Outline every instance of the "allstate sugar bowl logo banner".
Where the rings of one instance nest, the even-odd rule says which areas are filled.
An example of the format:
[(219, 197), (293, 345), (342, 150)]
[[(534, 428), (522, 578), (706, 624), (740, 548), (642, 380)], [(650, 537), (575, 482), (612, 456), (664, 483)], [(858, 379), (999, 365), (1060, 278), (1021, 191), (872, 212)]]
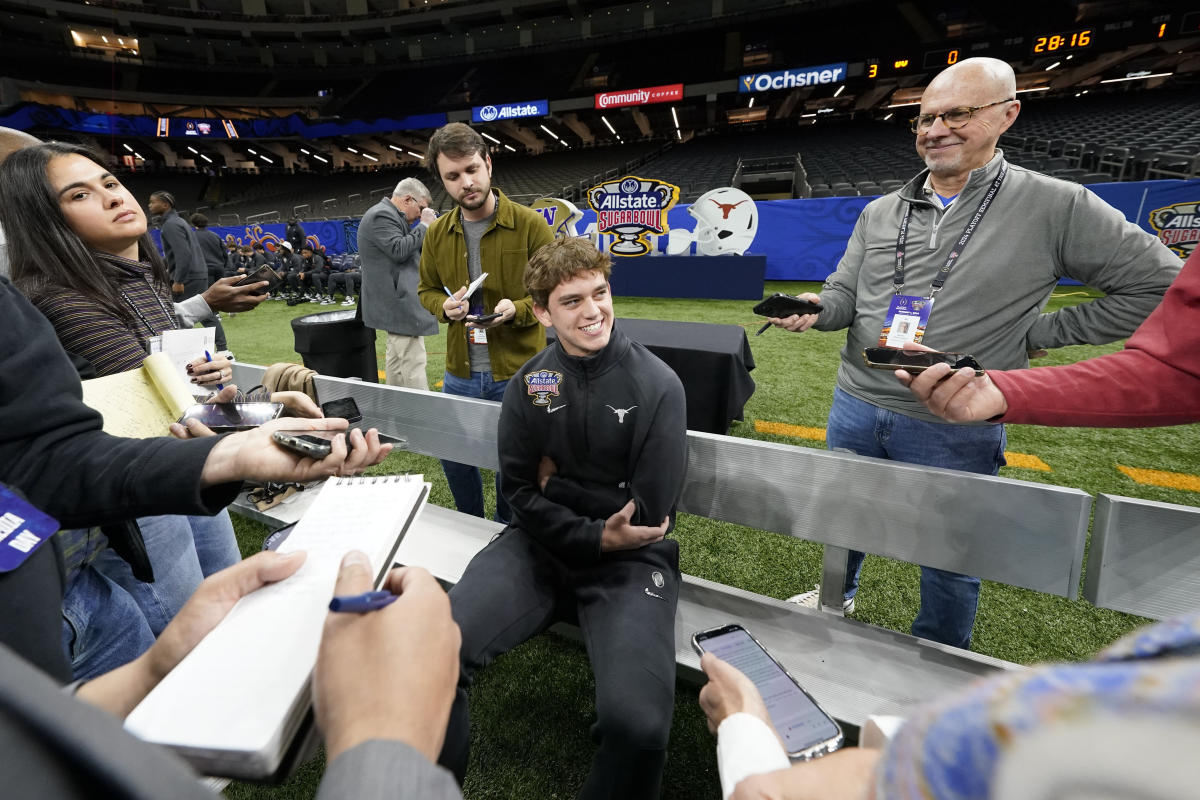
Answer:
[(597, 231), (602, 234), (614, 234), (617, 238), (608, 250), (611, 254), (623, 256), (640, 256), (649, 252), (650, 247), (645, 238), (647, 234), (662, 235), (668, 231), (667, 212), (678, 200), (679, 188), (675, 185), (654, 179), (647, 179), (630, 175), (597, 185), (587, 191), (588, 203), (597, 214)]
[(1149, 215), (1149, 221), (1162, 243), (1186, 260), (1200, 243), (1200, 202), (1183, 202), (1152, 210)]

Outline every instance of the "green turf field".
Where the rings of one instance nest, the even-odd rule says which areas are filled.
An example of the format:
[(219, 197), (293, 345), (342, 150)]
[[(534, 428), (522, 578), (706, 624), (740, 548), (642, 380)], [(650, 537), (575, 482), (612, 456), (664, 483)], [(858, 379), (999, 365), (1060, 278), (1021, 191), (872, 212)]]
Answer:
[[(472, 691), (473, 755), (465, 791), (468, 798), (546, 798), (574, 796), (587, 771), (591, 758), (592, 681), (582, 646), (553, 636), (543, 636), (508, 654), (480, 674)], [(1200, 505), (1200, 492), (1134, 483), (1116, 465), (1192, 476), (1200, 473), (1200, 425), (1164, 429), (1102, 430), (1009, 426), (1008, 452), (1037, 456), (1050, 470), (1005, 467), (1001, 476), (1187, 505)], [(1056, 597), (987, 582), (981, 598), (972, 649), (1014, 662), (1083, 659), (1145, 620)], [(813, 428), (824, 428), (844, 333), (770, 331), (750, 340), (757, 367), (752, 373), (758, 388), (745, 408), (745, 421), (735, 424), (729, 434), (820, 448), (822, 441), (756, 432), (755, 422), (766, 421)], [(681, 514), (677, 531), (683, 572), (780, 598), (811, 588), (820, 578), (820, 548), (792, 538)], [(679, 687), (663, 796), (667, 798), (719, 798), (713, 742), (690, 687)], [(869, 556), (864, 567), (855, 619), (907, 632), (919, 603), (917, 567)], [(288, 322), (293, 317), (332, 308), (268, 302), (253, 312), (224, 317), (230, 346), (240, 361), (260, 364), (298, 360)], [(746, 302), (636, 298), (615, 300), (617, 316), (745, 325), (752, 334), (758, 323)], [(225, 793), (231, 797), (313, 797), (322, 762), (314, 761), (285, 786), (267, 788), (234, 783)], [(401, 452), (390, 457), (378, 470), (421, 472), (435, 485), (429, 502), (453, 508), (447, 484), (435, 459)], [(1118, 344), (1101, 347), (1072, 347), (1053, 352), (1037, 364), (1068, 363), (1120, 348)], [(431, 387), (441, 382), (445, 334), (426, 339)], [(244, 553), (259, 549), (265, 529), (234, 516)], [(1094, 295), (1079, 287), (1057, 291), (1047, 310), (1083, 301)], [(818, 284), (768, 283), (767, 292), (818, 291)], [(383, 361), (383, 333), (377, 342), (380, 365)], [(1197, 486), (1182, 477), (1175, 487)]]

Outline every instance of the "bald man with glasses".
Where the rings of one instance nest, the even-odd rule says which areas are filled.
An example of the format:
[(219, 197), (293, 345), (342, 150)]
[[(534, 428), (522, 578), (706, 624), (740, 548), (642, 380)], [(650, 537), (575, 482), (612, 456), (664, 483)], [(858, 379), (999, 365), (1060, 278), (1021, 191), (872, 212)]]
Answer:
[[(823, 305), (820, 313), (772, 320), (790, 331), (848, 329), (827, 429), (827, 447), (886, 459), (993, 475), (1004, 465), (1005, 434), (1003, 425), (950, 426), (923, 407), (888, 371), (867, 369), (861, 351), (870, 346), (899, 347), (912, 340), (938, 350), (971, 353), (989, 370), (1028, 367), (1028, 356), (1067, 345), (1106, 343), (1127, 337), (1157, 305), (1182, 264), (1177, 256), (1084, 187), (1009, 164), (995, 145), (1021, 112), (1012, 69), (1005, 61), (972, 57), (938, 73), (922, 95), (920, 114), (912, 120), (916, 149), (927, 167), (899, 190), (872, 201), (861, 213), (843, 257), (818, 294), (800, 295)], [(969, 647), (980, 590), (979, 578), (921, 567), (921, 607), (911, 629), (914, 635), (962, 648)], [(1105, 293), (1104, 297), (1046, 314), (1041, 312), (1059, 278), (1069, 277)], [(842, 608), (852, 613), (863, 555), (851, 552)], [(795, 601), (815, 606), (816, 591), (795, 596)]]
[(428, 390), (426, 368), (427, 358), (422, 336), (438, 334), (438, 323), (420, 302), (417, 290), (420, 258), (426, 230), (438, 216), (430, 207), (431, 194), (421, 181), (410, 177), (399, 181), (392, 194), (367, 211), (360, 223), (357, 236), (358, 249), (361, 259), (362, 282), (360, 304), (364, 325), (387, 332), (385, 368), (387, 385)]

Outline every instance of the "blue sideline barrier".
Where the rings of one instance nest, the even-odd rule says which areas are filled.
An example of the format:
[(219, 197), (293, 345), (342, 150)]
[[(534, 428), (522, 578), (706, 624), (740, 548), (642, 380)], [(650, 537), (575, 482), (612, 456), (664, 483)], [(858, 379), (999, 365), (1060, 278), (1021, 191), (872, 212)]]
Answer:
[[(874, 197), (835, 198), (759, 201), (760, 225), (749, 252), (766, 257), (765, 280), (821, 281), (836, 268), (860, 212)], [(1087, 187), (1145, 230), (1159, 236), (1183, 258), (1200, 237), (1200, 180), (1166, 180), (1158, 181), (1097, 184)], [(331, 254), (356, 251), (357, 220), (303, 221), (307, 237)], [(263, 240), (272, 249), (283, 237), (285, 226), (279, 223), (247, 226), (209, 227), (225, 238), (229, 236), (240, 242)], [(1178, 215), (1193, 215), (1186, 228), (1173, 234), (1179, 241), (1167, 240), (1172, 234), (1155, 229), (1154, 220), (1161, 222), (1165, 211), (1179, 205)], [(687, 212), (687, 205), (671, 209), (668, 218), (669, 227), (693, 230), (695, 221)], [(672, 259), (656, 256), (643, 256), (638, 272), (676, 267)], [(711, 264), (705, 270), (705, 280), (720, 280), (731, 272)], [(577, 228), (581, 233), (596, 218), (589, 208)], [(665, 236), (658, 241), (658, 249), (665, 250)], [(659, 282), (679, 282), (665, 277)], [(616, 258), (619, 263), (634, 259)], [(698, 275), (692, 274), (691, 281), (698, 281)]]

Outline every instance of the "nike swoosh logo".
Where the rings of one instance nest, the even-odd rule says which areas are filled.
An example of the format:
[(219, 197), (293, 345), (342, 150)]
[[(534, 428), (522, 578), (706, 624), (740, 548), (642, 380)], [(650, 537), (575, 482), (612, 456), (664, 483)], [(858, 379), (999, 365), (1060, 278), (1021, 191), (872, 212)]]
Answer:
[(566, 407), (569, 404), (563, 404), (555, 407), (548, 408), (548, 413), (552, 414), (559, 410)]

